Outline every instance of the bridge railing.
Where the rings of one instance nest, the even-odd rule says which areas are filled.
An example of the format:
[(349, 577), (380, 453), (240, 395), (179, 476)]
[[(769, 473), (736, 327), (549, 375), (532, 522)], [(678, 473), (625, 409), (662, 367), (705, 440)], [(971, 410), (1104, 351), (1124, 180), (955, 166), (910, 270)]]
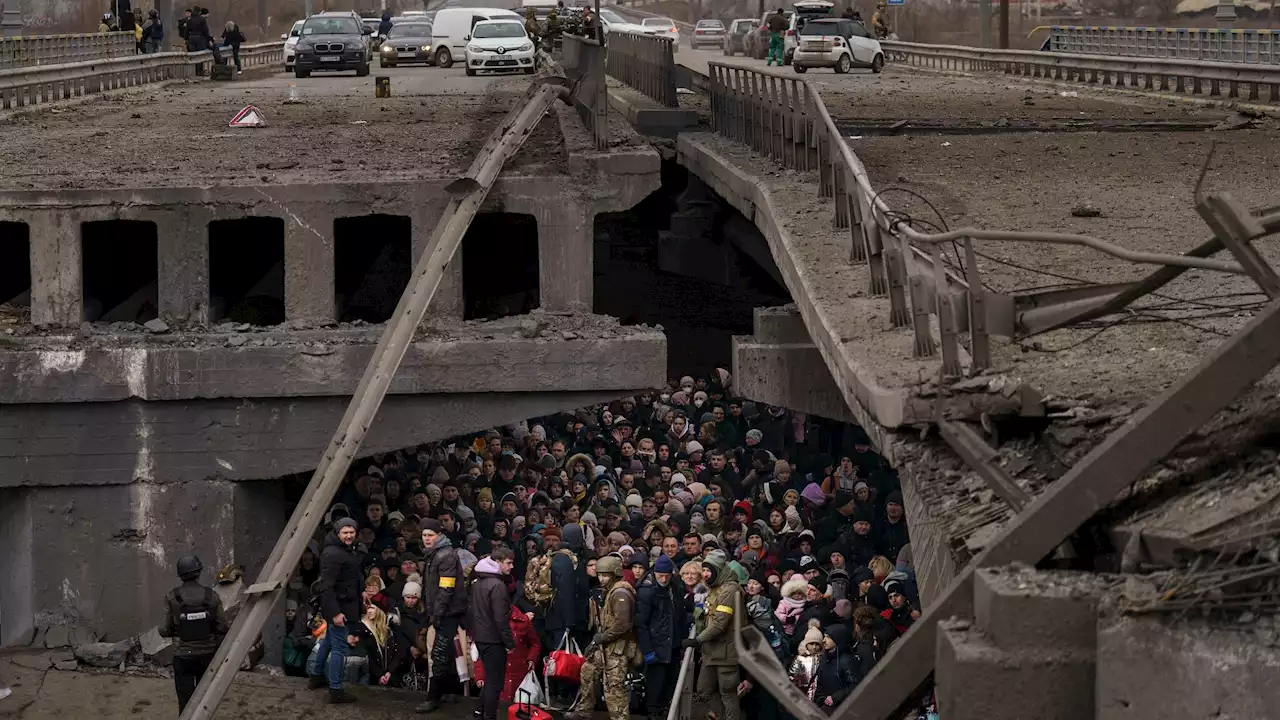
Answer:
[(889, 55), (900, 62), (921, 67), (966, 71), (995, 71), (1021, 76), (1108, 86), (1137, 88), (1212, 98), (1240, 98), (1242, 86), (1249, 101), (1262, 101), (1264, 87), (1267, 103), (1280, 103), (1280, 65), (1267, 65), (1164, 58), (1147, 58), (1017, 50), (1000, 50), (955, 46), (883, 41), (882, 46)]
[[(0, 70), (0, 110), (10, 110), (152, 83), (194, 76), (213, 63), (212, 51), (194, 52), (166, 52), (101, 60)], [(241, 46), (241, 60), (244, 68), (283, 62), (283, 51), (280, 43), (262, 43)]]
[(110, 32), (112, 33), (69, 34), (0, 38), (0, 70), (17, 68), (63, 64), (130, 56), (136, 53), (135, 33), (130, 32)]
[(607, 70), (609, 75), (666, 107), (674, 108), (679, 106), (676, 88), (676, 70), (673, 42), (670, 38), (623, 31), (609, 32), (608, 41)]
[(572, 100), (585, 126), (592, 132), (597, 150), (608, 149), (608, 114), (609, 102), (606, 82), (605, 49), (598, 41), (566, 33), (562, 37), (562, 66), (567, 77), (574, 82)]
[(1235, 63), (1280, 64), (1280, 30), (1265, 29), (1171, 28), (1110, 26), (1050, 26), (1048, 38), (1043, 49), (1054, 52), (1214, 61)]
[[(708, 64), (712, 130), (792, 169), (818, 173), (819, 197), (834, 199), (834, 228), (849, 232), (849, 261), (869, 265), (869, 295), (889, 298), (891, 327), (913, 328), (915, 358), (934, 357), (941, 350), (942, 372), (947, 378), (964, 375), (961, 335), (968, 334), (967, 360), (971, 372), (991, 367), (991, 336), (1023, 337), (1079, 321), (1087, 314), (1123, 305), (1148, 292), (1138, 284), (1122, 288), (1086, 285), (1076, 294), (1029, 294), (1003, 293), (987, 289), (981, 279), (975, 241), (1081, 245), (1127, 262), (1240, 274), (1246, 272), (1241, 263), (1200, 256), (1137, 252), (1088, 236), (1029, 231), (1002, 231), (968, 227), (936, 233), (919, 232), (907, 213), (893, 211), (872, 184), (863, 164), (845, 141), (815, 87), (807, 80), (712, 61)], [(945, 257), (944, 246), (953, 247), (956, 258)], [(937, 318), (937, 338), (931, 325), (931, 316)], [(1280, 229), (1280, 214), (1276, 214), (1276, 229)]]

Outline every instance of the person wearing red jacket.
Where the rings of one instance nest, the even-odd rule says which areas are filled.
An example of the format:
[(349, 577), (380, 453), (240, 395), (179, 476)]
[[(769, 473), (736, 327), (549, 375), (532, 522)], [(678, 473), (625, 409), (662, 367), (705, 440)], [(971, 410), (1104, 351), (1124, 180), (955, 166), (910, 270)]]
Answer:
[[(513, 606), (511, 610), (510, 625), (516, 648), (507, 654), (504, 685), (499, 697), (499, 703), (509, 703), (516, 702), (515, 694), (517, 689), (540, 655), (542, 649), (538, 635), (532, 623), (532, 613), (526, 613)], [(482, 662), (475, 665), (477, 683), (482, 683), (485, 679)]]

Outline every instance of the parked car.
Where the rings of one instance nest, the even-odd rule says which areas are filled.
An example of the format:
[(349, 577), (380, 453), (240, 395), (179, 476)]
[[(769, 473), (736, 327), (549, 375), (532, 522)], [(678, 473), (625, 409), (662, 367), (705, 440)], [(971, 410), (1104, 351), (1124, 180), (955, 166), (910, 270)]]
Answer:
[(612, 10), (606, 8), (602, 8), (599, 14), (599, 20), (604, 34), (606, 38), (610, 32), (624, 32), (643, 33), (647, 31), (641, 24), (631, 22), (622, 17)]
[(831, 67), (837, 73), (847, 73), (851, 67), (868, 67), (878, 74), (884, 66), (884, 55), (879, 43), (862, 23), (850, 19), (833, 18), (809, 20), (801, 29), (798, 38), (799, 42), (792, 61), (795, 72), (804, 73), (811, 67)]
[(467, 45), (466, 38), (470, 37), (473, 26), (479, 22), (494, 19), (513, 19), (523, 23), (523, 18), (511, 10), (496, 8), (459, 8), (454, 7), (438, 10), (433, 22), (432, 41), (435, 65), (441, 68), (450, 68), (455, 60), (464, 57)]
[(680, 34), (678, 28), (673, 20), (669, 18), (661, 17), (655, 18), (651, 17), (643, 19), (641, 24), (645, 32), (648, 34), (670, 38), (673, 42), (673, 52), (677, 52), (680, 46)]
[(750, 35), (756, 28), (756, 21), (751, 18), (741, 18), (733, 20), (724, 36), (722, 44), (722, 51), (725, 56), (732, 56), (739, 52), (748, 54), (747, 41)]
[(433, 25), (426, 22), (405, 21), (393, 25), (387, 37), (380, 48), (380, 67), (387, 68), (403, 64), (421, 63), (431, 65), (434, 61), (432, 42)]
[(814, 19), (836, 17), (834, 3), (827, 0), (799, 0), (793, 4), (793, 12), (790, 18), (790, 25), (784, 36), (784, 64), (791, 64), (796, 47), (799, 33), (806, 23)]
[(696, 22), (691, 40), (691, 46), (694, 50), (704, 45), (715, 46), (722, 46), (726, 33), (725, 27), (721, 21), (716, 19), (704, 19)]
[(322, 13), (306, 19), (300, 31), (300, 38), (295, 48), (296, 52), (294, 70), (296, 78), (305, 78), (315, 71), (337, 71), (354, 70), (357, 76), (364, 77), (370, 73), (370, 54), (367, 42), (368, 32), (357, 17), (350, 13)]
[(467, 76), (474, 76), (479, 71), (502, 71), (521, 70), (527, 74), (535, 73), (535, 51), (533, 41), (526, 33), (523, 22), (516, 18), (477, 21), (465, 41), (465, 71)]
[(306, 20), (298, 20), (292, 26), (289, 33), (281, 35), (281, 39), (284, 40), (284, 47), (283, 52), (285, 68), (285, 72), (293, 72), (294, 66), (295, 48), (300, 38), (301, 29)]

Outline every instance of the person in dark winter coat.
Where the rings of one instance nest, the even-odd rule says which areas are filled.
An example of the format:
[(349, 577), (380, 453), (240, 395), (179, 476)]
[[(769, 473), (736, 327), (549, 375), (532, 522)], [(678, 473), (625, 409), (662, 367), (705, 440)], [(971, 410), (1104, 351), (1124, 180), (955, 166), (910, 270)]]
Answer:
[(342, 683), (345, 673), (345, 660), (350, 646), (348, 625), (354, 626), (362, 618), (361, 599), (363, 584), (360, 558), (355, 547), (357, 523), (349, 518), (343, 518), (334, 523), (334, 529), (321, 552), (318, 588), (321, 611), (327, 623), (326, 635), (321, 641), (309, 672), (309, 687), (317, 689), (328, 685), (331, 704), (352, 702), (354, 698), (345, 694)]
[(671, 559), (664, 554), (659, 556), (654, 565), (653, 571), (644, 577), (637, 590), (635, 624), (636, 638), (645, 666), (646, 710), (650, 718), (664, 717), (674, 692), (681, 659), (680, 648), (681, 642), (686, 636), (688, 621), (682, 594), (680, 598), (670, 584), (676, 567)]
[(573, 560), (564, 553), (556, 553), (551, 560), (551, 583), (556, 591), (546, 615), (546, 628), (549, 642), (553, 647), (559, 647), (566, 633), (585, 646), (588, 624), (587, 598), (590, 590), (586, 570), (585, 546), (582, 528), (576, 524), (569, 524), (563, 528), (561, 546), (573, 552), (577, 557), (576, 569)]
[(866, 566), (877, 553), (875, 538), (872, 533), (873, 517), (869, 509), (862, 507), (856, 507), (853, 513), (853, 527), (840, 538), (839, 543), (842, 547), (842, 552), (848, 564), (855, 567)]
[(850, 629), (845, 624), (835, 624), (823, 629), (823, 652), (819, 661), (814, 698), (815, 702), (824, 713), (829, 714), (851, 693), (859, 680), (854, 655), (850, 650), (852, 637)]
[(422, 539), (427, 559), (427, 565), (424, 575), (424, 603), (431, 625), (435, 630), (435, 641), (430, 649), (431, 657), (432, 679), (429, 687), (427, 700), (416, 709), (419, 713), (430, 713), (439, 708), (445, 685), (458, 682), (455, 672), (455, 639), (459, 625), (466, 610), (467, 598), (464, 588), (459, 586), (465, 578), (457, 554), (438, 520), (428, 518), (422, 521)]
[(505, 685), (507, 653), (515, 649), (515, 642), (510, 623), (511, 601), (503, 575), (510, 575), (514, 564), (512, 554), (505, 546), (493, 550), (490, 556), (479, 561), (472, 573), (467, 614), (467, 627), (476, 646), (484, 669), (485, 681), (481, 695), (480, 720), (496, 720), (500, 693)]
[(899, 553), (910, 541), (907, 523), (904, 514), (903, 497), (900, 491), (895, 490), (888, 494), (885, 507), (885, 516), (878, 529), (876, 543), (877, 553), (888, 558), (897, 558)]

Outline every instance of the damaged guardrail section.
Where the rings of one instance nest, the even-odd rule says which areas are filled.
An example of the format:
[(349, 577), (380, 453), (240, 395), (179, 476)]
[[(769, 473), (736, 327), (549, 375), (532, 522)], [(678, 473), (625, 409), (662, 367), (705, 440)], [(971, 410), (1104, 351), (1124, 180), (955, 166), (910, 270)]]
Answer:
[(668, 108), (679, 107), (676, 85), (676, 74), (673, 41), (669, 38), (622, 31), (612, 31), (608, 37), (607, 71), (610, 76), (629, 86)]
[(608, 149), (608, 114), (609, 102), (606, 82), (605, 57), (605, 47), (595, 40), (564, 33), (562, 40), (562, 64), (565, 76), (573, 82), (572, 96), (574, 105), (587, 128), (592, 132), (597, 150)]
[[(0, 70), (0, 110), (16, 109), (125, 88), (169, 80), (193, 77), (213, 64), (212, 51), (196, 52), (168, 52), (90, 61)], [(263, 43), (241, 46), (241, 60), (244, 67), (283, 63), (283, 49), (279, 43)]]
[(1166, 92), (1211, 98), (1239, 99), (1242, 85), (1249, 101), (1261, 101), (1264, 87), (1268, 103), (1280, 103), (1280, 66), (1169, 58), (1149, 58), (1016, 50), (997, 50), (957, 46), (924, 44), (895, 41), (882, 41), (883, 50), (894, 60), (918, 67), (963, 71), (998, 71), (1019, 76)]

